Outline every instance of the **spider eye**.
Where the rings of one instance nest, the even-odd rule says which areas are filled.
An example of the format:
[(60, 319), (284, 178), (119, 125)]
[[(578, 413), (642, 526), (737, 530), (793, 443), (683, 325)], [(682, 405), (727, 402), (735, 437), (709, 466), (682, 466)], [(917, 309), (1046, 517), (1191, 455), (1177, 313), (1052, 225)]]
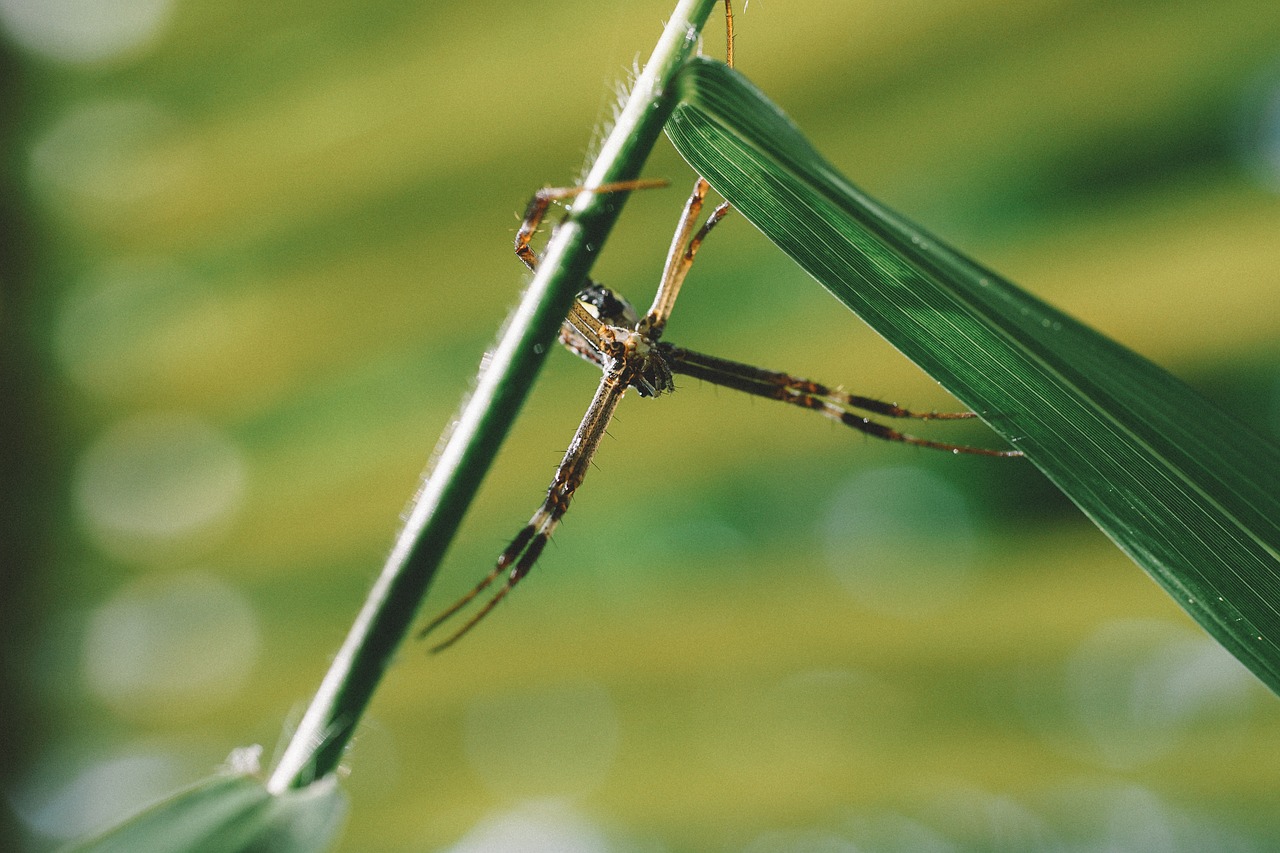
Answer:
[(579, 292), (577, 297), (592, 315), (605, 324), (631, 328), (639, 320), (638, 315), (634, 308), (628, 301), (611, 290), (598, 284), (592, 283)]

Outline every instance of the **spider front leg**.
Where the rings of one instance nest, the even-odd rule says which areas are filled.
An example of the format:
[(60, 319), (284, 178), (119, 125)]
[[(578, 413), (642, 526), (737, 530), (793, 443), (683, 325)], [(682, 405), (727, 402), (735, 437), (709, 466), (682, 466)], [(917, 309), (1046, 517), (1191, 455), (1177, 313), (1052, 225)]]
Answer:
[(574, 198), (586, 192), (599, 193), (613, 193), (633, 190), (665, 187), (668, 182), (662, 179), (636, 179), (602, 184), (592, 187), (585, 186), (565, 187), (543, 187), (529, 200), (522, 222), (515, 239), (515, 253), (530, 270), (536, 270), (539, 258), (530, 245), (552, 202)]
[(710, 186), (704, 178), (698, 177), (687, 201), (671, 243), (658, 288), (651, 307), (642, 321), (641, 330), (653, 341), (660, 339), (682, 285), (703, 242), (709, 233), (731, 210), (729, 203), (724, 202), (717, 206), (702, 226), (695, 232), (695, 226)]
[(433, 620), (419, 632), (419, 638), (425, 637), (458, 612), (506, 572), (506, 580), (497, 591), (472, 617), (450, 636), (430, 649), (439, 652), (455, 643), (484, 619), (530, 570), (542, 552), (549, 538), (568, 508), (573, 495), (581, 484), (619, 402), (624, 396), (629, 380), (620, 362), (617, 367), (604, 375), (592, 401), (553, 479), (543, 503), (499, 557), (493, 570), (470, 591)]

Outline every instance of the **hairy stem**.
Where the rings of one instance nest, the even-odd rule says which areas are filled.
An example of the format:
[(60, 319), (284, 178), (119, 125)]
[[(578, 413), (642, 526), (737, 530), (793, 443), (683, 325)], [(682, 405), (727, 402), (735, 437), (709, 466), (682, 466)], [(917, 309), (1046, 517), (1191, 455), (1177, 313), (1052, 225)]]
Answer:
[[(528, 392), (561, 323), (624, 204), (625, 193), (601, 194), (585, 193), (577, 197), (564, 224), (556, 230), (537, 271), (417, 495), (393, 549), (321, 685), (267, 783), (273, 793), (304, 786), (334, 771), (366, 706), (411, 625), (430, 582), (466, 510)], [(698, 35), (717, 0), (681, 0), (584, 182), (591, 186), (636, 178), (674, 105), (673, 78), (696, 48)]]

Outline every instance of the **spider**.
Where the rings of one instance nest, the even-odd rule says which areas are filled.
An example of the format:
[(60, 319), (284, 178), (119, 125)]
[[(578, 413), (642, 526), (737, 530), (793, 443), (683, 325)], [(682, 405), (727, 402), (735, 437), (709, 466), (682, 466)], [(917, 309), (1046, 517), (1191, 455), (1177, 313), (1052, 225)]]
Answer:
[[(452, 634), (431, 648), (436, 653), (454, 644), (486, 617), (532, 569), (581, 484), (617, 407), (629, 388), (643, 397), (655, 397), (674, 390), (673, 376), (679, 374), (816, 411), (824, 416), (876, 438), (944, 451), (999, 457), (1020, 457), (1022, 451), (989, 449), (935, 441), (906, 434), (861, 414), (857, 410), (893, 418), (927, 420), (957, 420), (977, 417), (971, 412), (917, 412), (790, 375), (700, 353), (661, 340), (677, 296), (705, 236), (732, 210), (727, 201), (717, 206), (700, 227), (696, 226), (711, 186), (698, 176), (676, 229), (653, 303), (642, 317), (624, 297), (590, 280), (579, 293), (560, 331), (559, 342), (573, 353), (599, 367), (604, 375), (556, 472), (542, 504), (498, 558), (494, 567), (475, 587), (420, 630), (419, 638), (429, 635), (507, 572), (506, 580), (479, 610)], [(530, 201), (515, 239), (515, 254), (532, 271), (540, 260), (529, 244), (552, 203), (586, 192), (622, 192), (666, 185), (666, 181), (632, 180), (587, 187), (549, 187), (538, 191)], [(732, 65), (732, 13), (726, 0), (727, 62)]]

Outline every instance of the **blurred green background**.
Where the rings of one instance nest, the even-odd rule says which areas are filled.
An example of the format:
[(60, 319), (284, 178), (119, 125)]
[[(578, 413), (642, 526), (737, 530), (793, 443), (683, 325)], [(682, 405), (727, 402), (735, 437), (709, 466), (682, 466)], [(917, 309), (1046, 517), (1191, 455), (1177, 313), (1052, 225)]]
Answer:
[[(509, 244), (525, 201), (539, 185), (574, 183), (634, 64), (648, 55), (673, 0), (492, 4), (206, 0), (0, 0), (4, 53), (3, 330), (5, 580), (4, 849), (43, 851), (209, 773), (236, 747), (260, 742), (268, 760), (314, 690), (388, 548), (401, 511), (524, 280)], [(375, 700), (348, 759), (351, 812), (341, 851), (636, 851), (1271, 850), (1279, 843), (1280, 704), (1027, 465), (877, 444), (811, 415), (689, 381), (670, 399), (628, 398), (571, 513), (531, 578), (472, 637), (440, 657), (408, 644)], [(1274, 442), (1280, 435), (1280, 24), (1273, 0), (1213, 2), (758, 0), (738, 20), (738, 63), (856, 183), (1016, 281), (1171, 369)], [(707, 242), (668, 331), (670, 341), (926, 409), (950, 407), (949, 399), (738, 218)], [(556, 351), (459, 535), (425, 610), (437, 610), (476, 581), (536, 506), (596, 384), (593, 368)], [(691, 174), (663, 142), (645, 170), (675, 187), (634, 195), (595, 277), (645, 304)], [(927, 434), (983, 444), (983, 429), (945, 424)], [(722, 24), (713, 17), (706, 49), (720, 56)]]

